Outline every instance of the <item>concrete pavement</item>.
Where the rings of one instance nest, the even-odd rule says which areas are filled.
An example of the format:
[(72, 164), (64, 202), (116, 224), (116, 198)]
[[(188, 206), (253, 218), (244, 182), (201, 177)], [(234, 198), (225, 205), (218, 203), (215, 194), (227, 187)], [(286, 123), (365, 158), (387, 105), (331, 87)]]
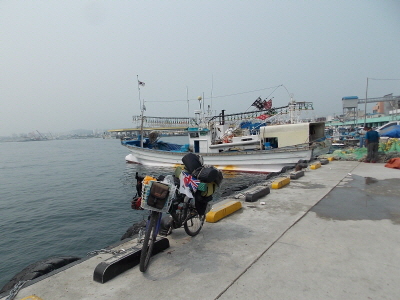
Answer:
[[(23, 288), (15, 299), (21, 299), (30, 295), (36, 295), (44, 300), (59, 299), (248, 299), (399, 299), (400, 291), (400, 210), (400, 170), (385, 168), (383, 164), (370, 164), (342, 161), (334, 161), (315, 170), (307, 170), (304, 177), (292, 181), (282, 189), (276, 190), (256, 202), (242, 202), (243, 208), (217, 223), (206, 223), (199, 235), (194, 238), (187, 236), (183, 229), (176, 230), (169, 236), (170, 248), (154, 256), (146, 273), (141, 273), (136, 266), (104, 284), (93, 281), (93, 272), (98, 263), (110, 258), (112, 254), (101, 254)], [(126, 249), (136, 244), (135, 239), (116, 247)]]

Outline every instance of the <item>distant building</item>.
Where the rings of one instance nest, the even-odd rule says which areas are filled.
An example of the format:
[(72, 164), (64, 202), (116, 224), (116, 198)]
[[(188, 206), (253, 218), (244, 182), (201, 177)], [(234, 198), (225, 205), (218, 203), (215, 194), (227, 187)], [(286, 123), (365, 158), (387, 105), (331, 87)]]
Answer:
[(387, 115), (398, 113), (398, 109), (400, 108), (400, 101), (397, 96), (393, 96), (393, 94), (389, 94), (380, 98), (384, 101), (380, 101), (376, 103), (372, 110), (374, 114), (378, 114)]

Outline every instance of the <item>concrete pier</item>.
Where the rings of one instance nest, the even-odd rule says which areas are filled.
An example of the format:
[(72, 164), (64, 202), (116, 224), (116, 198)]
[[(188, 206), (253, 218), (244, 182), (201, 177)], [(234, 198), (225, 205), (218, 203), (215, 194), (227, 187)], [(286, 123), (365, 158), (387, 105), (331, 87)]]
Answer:
[[(400, 170), (385, 168), (383, 164), (333, 161), (314, 170), (307, 170), (304, 176), (254, 202), (242, 202), (242, 208), (215, 223), (206, 223), (198, 236), (191, 238), (180, 228), (168, 236), (171, 247), (153, 257), (147, 272), (142, 274), (136, 266), (111, 280), (102, 284), (93, 280), (93, 271), (100, 262), (110, 258), (113, 254), (99, 254), (80, 263), (26, 286), (20, 290), (15, 300), (34, 295), (44, 300), (113, 299), (272, 299), (400, 299)], [(134, 238), (114, 249), (127, 249), (137, 244)]]

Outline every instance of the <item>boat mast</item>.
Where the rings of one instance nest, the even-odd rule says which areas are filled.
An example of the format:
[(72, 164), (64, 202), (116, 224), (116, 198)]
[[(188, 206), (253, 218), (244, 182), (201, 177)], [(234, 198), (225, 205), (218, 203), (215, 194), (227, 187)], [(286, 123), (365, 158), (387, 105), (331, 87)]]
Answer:
[(144, 104), (144, 100), (143, 99), (143, 103), (141, 111), (141, 129), (140, 133), (141, 137), (141, 148), (143, 148), (143, 130), (144, 116), (144, 112), (145, 108)]
[(138, 75), (137, 74), (138, 88), (139, 99), (141, 114), (141, 131), (140, 129), (141, 148), (143, 148), (143, 131), (144, 113), (145, 108), (144, 101), (143, 99), (143, 106), (142, 104), (140, 96), (140, 86), (145, 86), (145, 83), (140, 81), (139, 82)]
[(294, 114), (295, 106), (293, 96), (293, 94), (290, 94), (290, 102), (289, 106), (290, 118), (290, 123), (293, 124), (294, 124)]

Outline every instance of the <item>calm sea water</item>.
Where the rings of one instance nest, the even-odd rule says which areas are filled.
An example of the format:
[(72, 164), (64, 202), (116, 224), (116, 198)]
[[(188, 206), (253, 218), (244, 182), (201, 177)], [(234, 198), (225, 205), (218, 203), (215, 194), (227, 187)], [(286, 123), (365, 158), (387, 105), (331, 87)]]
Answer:
[[(121, 237), (132, 224), (142, 220), (147, 213), (130, 209), (130, 202), (135, 193), (135, 173), (146, 175), (172, 174), (173, 168), (152, 168), (125, 163), (124, 157), (130, 152), (115, 139), (82, 139), (80, 140), (60, 140), (25, 142), (14, 142), (0, 143), (0, 208), (1, 212), (0, 225), (0, 288), (17, 273), (30, 264), (43, 259), (61, 255), (84, 257), (90, 251), (103, 248), (119, 241)], [(265, 174), (254, 175), (231, 173), (224, 175), (224, 181), (215, 198), (227, 195), (246, 186), (265, 180)], [(162, 138), (162, 140), (181, 143), (185, 137)]]

